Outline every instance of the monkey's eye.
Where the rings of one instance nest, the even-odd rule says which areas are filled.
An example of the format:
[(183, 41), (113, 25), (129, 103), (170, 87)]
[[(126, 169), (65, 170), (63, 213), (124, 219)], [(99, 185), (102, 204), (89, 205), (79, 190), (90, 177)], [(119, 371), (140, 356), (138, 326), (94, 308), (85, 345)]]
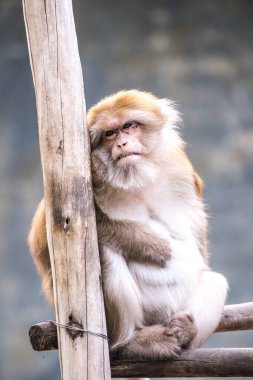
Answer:
[(106, 130), (105, 136), (109, 137), (113, 135), (115, 132), (111, 130), (107, 131)]
[(122, 127), (121, 129), (123, 133), (128, 134), (134, 134), (136, 130), (138, 127), (138, 126), (137, 122), (133, 121), (129, 121), (131, 122), (126, 122)]
[(113, 138), (115, 135), (115, 131), (113, 130), (109, 130), (104, 133), (104, 137), (108, 139)]
[(124, 129), (128, 129), (132, 127), (133, 125), (133, 123), (132, 122), (128, 122), (124, 124), (122, 128)]

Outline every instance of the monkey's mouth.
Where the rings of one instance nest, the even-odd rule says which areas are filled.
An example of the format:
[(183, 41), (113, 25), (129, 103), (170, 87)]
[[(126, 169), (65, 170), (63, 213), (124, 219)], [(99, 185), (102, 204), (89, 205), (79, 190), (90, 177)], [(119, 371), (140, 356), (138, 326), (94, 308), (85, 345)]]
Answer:
[(139, 156), (140, 154), (141, 153), (133, 152), (125, 152), (121, 154), (117, 157), (117, 161), (119, 161), (124, 158), (132, 156)]

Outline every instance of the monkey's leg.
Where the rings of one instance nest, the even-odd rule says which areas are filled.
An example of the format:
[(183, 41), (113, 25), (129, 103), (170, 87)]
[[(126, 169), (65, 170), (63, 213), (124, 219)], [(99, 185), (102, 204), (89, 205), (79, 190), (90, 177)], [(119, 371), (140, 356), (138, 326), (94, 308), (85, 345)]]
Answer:
[(227, 281), (223, 275), (209, 271), (204, 271), (201, 275), (197, 289), (190, 302), (187, 312), (188, 313), (193, 316), (197, 329), (197, 333), (190, 345), (193, 348), (200, 347), (213, 332), (217, 326), (222, 315), (228, 287)]
[(166, 326), (160, 325), (155, 325), (151, 326), (145, 327), (137, 331), (135, 335), (131, 340), (131, 341), (124, 346), (119, 350), (120, 355), (124, 358), (133, 359), (143, 359), (154, 360), (158, 359), (171, 358), (175, 357), (180, 354), (181, 350), (180, 346), (177, 339), (173, 334), (170, 328)]
[(42, 199), (35, 213), (32, 224), (28, 239), (29, 248), (34, 259), (35, 264), (42, 281), (42, 288), (46, 298), (48, 302), (52, 305), (54, 304), (53, 292), (53, 288), (51, 268), (50, 258), (48, 248), (46, 232), (45, 211), (44, 204), (44, 200)]

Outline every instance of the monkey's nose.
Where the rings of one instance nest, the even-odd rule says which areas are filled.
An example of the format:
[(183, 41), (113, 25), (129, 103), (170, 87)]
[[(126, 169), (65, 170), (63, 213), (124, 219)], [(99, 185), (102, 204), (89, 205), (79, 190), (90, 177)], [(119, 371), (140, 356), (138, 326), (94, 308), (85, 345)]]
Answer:
[(118, 142), (117, 145), (118, 148), (121, 148), (127, 145), (127, 141), (123, 142)]

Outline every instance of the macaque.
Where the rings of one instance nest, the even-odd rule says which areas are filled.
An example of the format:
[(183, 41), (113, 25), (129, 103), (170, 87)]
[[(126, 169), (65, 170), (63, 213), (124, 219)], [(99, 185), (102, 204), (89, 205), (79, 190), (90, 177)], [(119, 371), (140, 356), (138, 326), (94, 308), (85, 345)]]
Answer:
[[(91, 142), (91, 159), (98, 234), (103, 278), (103, 284), (110, 351), (125, 358), (159, 359), (175, 357), (182, 349), (200, 347), (215, 329), (221, 318), (227, 291), (227, 282), (223, 276), (210, 270), (208, 263), (207, 242), (207, 222), (202, 197), (202, 181), (195, 171), (184, 150), (184, 143), (178, 131), (180, 116), (171, 100), (157, 98), (149, 93), (133, 90), (119, 92), (104, 99), (88, 111), (88, 125)], [(29, 236), (29, 246), (42, 281), (43, 290), (49, 303), (53, 304), (52, 279), (46, 234), (44, 202), (42, 200), (36, 211)]]

